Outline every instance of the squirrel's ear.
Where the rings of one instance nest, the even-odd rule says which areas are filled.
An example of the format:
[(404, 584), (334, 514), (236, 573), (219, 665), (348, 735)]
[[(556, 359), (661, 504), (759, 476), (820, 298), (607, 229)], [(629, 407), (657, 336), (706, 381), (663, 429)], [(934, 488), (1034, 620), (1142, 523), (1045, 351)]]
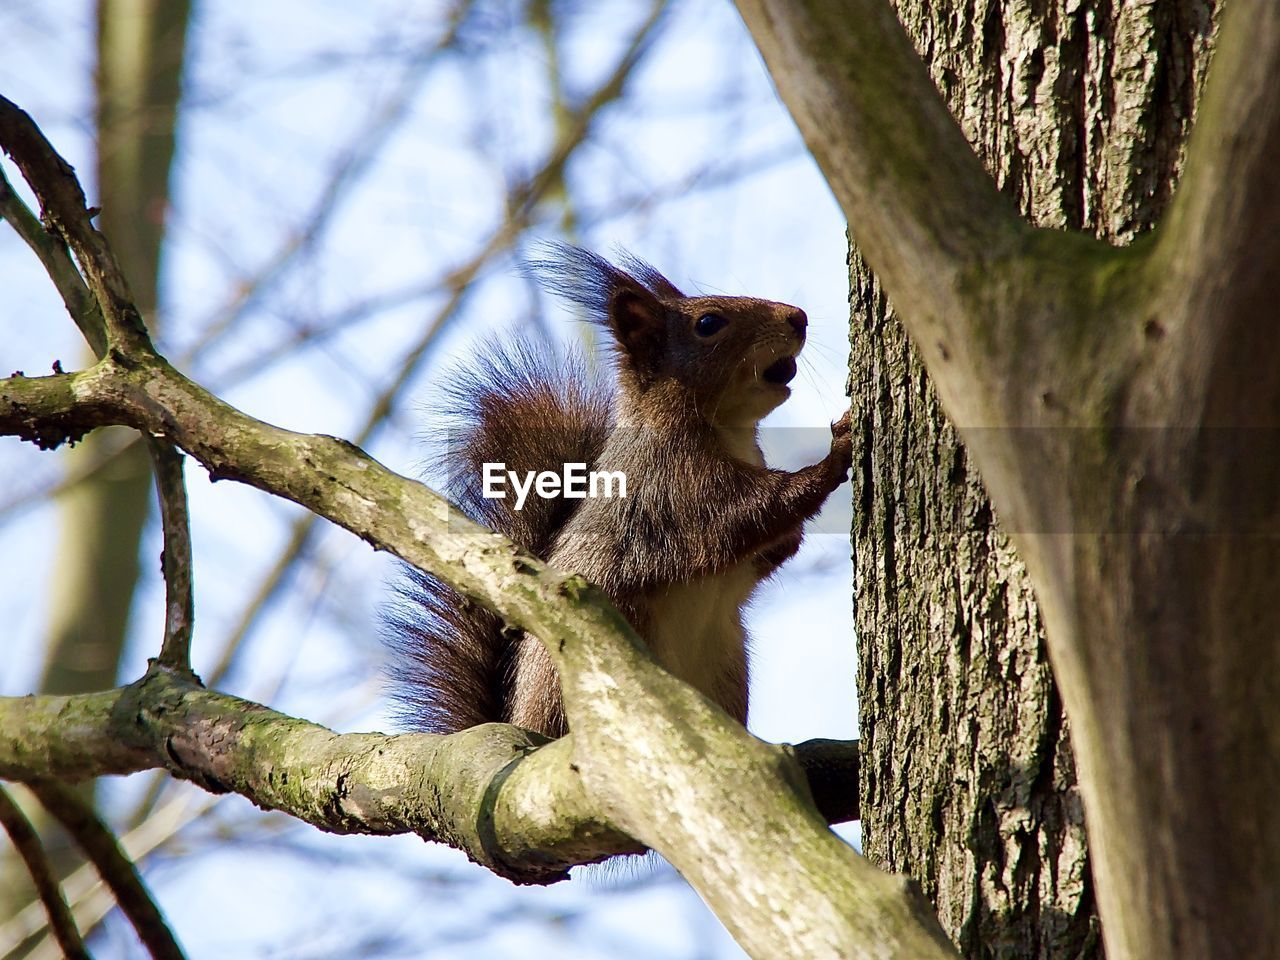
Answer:
[(608, 311), (609, 324), (619, 343), (638, 368), (645, 370), (656, 369), (665, 347), (666, 335), (666, 322), (664, 309), (659, 301), (649, 293), (625, 288), (616, 292), (610, 300)]

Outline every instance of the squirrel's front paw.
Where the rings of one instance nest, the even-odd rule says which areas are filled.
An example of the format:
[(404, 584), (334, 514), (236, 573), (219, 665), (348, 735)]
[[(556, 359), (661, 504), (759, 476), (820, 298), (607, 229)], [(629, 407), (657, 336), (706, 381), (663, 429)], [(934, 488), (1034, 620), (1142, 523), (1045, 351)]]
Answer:
[(833, 439), (837, 439), (851, 435), (851, 410), (846, 410), (844, 414), (835, 422), (831, 426)]
[(835, 462), (841, 476), (846, 477), (852, 465), (851, 412), (847, 410), (840, 419), (831, 425), (832, 437), (830, 453), (830, 459)]

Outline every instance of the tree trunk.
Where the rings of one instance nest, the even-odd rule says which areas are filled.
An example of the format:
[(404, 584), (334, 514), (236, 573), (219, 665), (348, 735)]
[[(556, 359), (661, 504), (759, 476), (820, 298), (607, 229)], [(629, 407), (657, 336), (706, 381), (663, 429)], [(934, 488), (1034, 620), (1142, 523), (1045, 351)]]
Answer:
[[(944, 926), (967, 957), (1096, 957), (1102, 953), (1068, 728), (1048, 664), (1040, 616), (1023, 567), (1002, 533), (985, 491), (900, 325), (857, 250), (851, 253), (852, 396), (860, 461), (855, 463), (855, 559), (865, 851), (879, 866), (917, 876), (935, 903)], [(997, 182), (1040, 225), (1087, 230), (1110, 240), (1127, 241), (1150, 228), (1168, 204), (1206, 67), (1216, 14), (1212, 0), (1127, 4), (1098, 0), (1051, 0), (1031, 4), (1002, 0), (898, 0), (898, 12), (945, 99)]]

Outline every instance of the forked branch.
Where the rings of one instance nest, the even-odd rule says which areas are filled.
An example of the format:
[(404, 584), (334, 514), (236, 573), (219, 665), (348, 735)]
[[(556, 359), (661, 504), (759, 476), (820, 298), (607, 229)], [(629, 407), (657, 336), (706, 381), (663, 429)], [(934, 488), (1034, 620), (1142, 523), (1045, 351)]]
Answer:
[(125, 278), (101, 233), (93, 226), (83, 190), (72, 168), (52, 147), (29, 115), (7, 99), (0, 95), (0, 146), (13, 160), (36, 195), (41, 207), (41, 221), (66, 244), (75, 258), (104, 320), (107, 345), (128, 355), (151, 352), (150, 340)]

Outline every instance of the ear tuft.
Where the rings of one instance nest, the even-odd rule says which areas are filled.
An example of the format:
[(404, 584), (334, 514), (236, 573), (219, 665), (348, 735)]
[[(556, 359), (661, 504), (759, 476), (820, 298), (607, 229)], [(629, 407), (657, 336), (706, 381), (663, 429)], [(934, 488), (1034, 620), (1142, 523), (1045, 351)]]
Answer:
[(683, 299), (685, 295), (657, 270), (653, 266), (624, 250), (617, 250), (618, 261), (626, 271), (650, 292), (660, 299)]
[(651, 266), (624, 251), (618, 255), (625, 270), (594, 253), (566, 243), (547, 242), (537, 245), (541, 259), (526, 261), (526, 270), (544, 289), (584, 308), (592, 321), (608, 329), (613, 335), (633, 370), (643, 377), (659, 369), (666, 343), (666, 308), (663, 301), (683, 297), (679, 290)]
[(525, 272), (549, 292), (586, 309), (594, 322), (611, 326), (609, 315), (615, 296), (624, 290), (660, 300), (684, 297), (680, 291), (653, 267), (624, 251), (620, 251), (618, 258), (623, 268), (616, 266), (597, 254), (568, 243), (549, 241), (536, 244), (537, 258), (525, 261)]

